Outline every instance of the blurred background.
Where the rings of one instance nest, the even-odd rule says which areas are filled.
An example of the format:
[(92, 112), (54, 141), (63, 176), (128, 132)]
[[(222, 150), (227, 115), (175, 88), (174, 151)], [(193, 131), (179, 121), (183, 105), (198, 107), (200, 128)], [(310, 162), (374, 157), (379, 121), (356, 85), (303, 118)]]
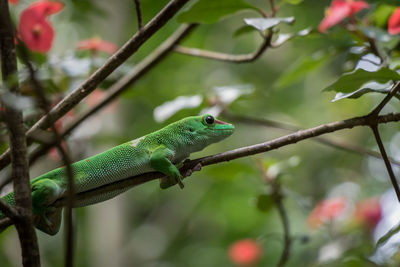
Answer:
[[(156, 180), (139, 186), (108, 201), (75, 210), (76, 266), (139, 266), (143, 267), (204, 266), (276, 266), (284, 246), (284, 232), (280, 214), (273, 197), (275, 193), (283, 197), (282, 204), (290, 226), (291, 249), (286, 266), (393, 266), (400, 261), (397, 240), (381, 251), (375, 249), (376, 240), (389, 230), (400, 218), (399, 209), (383, 160), (320, 144), (311, 139), (267, 153), (206, 167), (185, 180), (184, 191), (176, 187), (161, 191)], [(287, 42), (278, 48), (267, 50), (258, 60), (249, 63), (235, 64), (190, 56), (173, 52), (108, 107), (79, 126), (68, 138), (68, 144), (74, 161), (96, 154), (121, 143), (145, 135), (181, 118), (207, 111), (225, 108), (219, 118), (236, 124), (234, 136), (190, 156), (196, 158), (262, 142), (287, 134), (287, 131), (236, 121), (232, 114), (289, 123), (304, 128), (366, 114), (380, 101), (382, 95), (369, 94), (357, 100), (346, 99), (331, 103), (335, 93), (321, 91), (345, 72), (353, 70), (361, 57), (349, 51), (353, 44), (351, 36), (343, 30), (335, 28), (329, 36), (314, 32)], [(134, 1), (78, 0), (65, 2), (64, 10), (50, 18), (55, 31), (55, 40), (50, 52), (35, 59), (41, 67), (41, 79), (51, 83), (49, 95), (54, 100), (77, 87), (98, 66), (106, 60), (108, 53), (77, 50), (77, 44), (82, 40), (98, 37), (119, 47), (138, 30)], [(260, 17), (253, 11), (241, 11), (212, 24), (201, 24), (182, 44), (186, 46), (235, 54), (254, 52), (263, 41), (256, 31), (236, 36), (235, 31), (244, 25), (243, 18)], [(180, 25), (174, 18), (71, 113), (63, 118), (61, 124), (67, 123), (78, 114), (98, 102), (113, 82), (118, 80), (174, 32)], [(279, 33), (294, 33), (310, 27), (317, 28), (330, 1), (306, 0), (294, 5), (277, 1), (279, 8), (278, 17), (295, 16), (295, 24), (279, 26)], [(63, 266), (64, 234), (63, 229), (54, 237), (37, 230), (43, 266)], [(11, 227), (0, 235), (0, 266), (17, 266), (21, 264), (19, 242), (15, 228)], [(372, 132), (366, 126), (327, 135), (330, 139), (378, 151)], [(379, 127), (388, 152), (394, 158), (400, 158), (398, 123), (392, 123)], [(31, 167), (31, 178), (63, 165), (56, 152), (51, 151)], [(141, 0), (143, 19), (146, 23), (169, 1), (163, 0)], [(11, 7), (14, 19), (18, 21), (19, 14), (33, 1), (21, 0), (19, 4)], [(252, 5), (269, 10), (268, 0), (248, 0)], [(385, 107), (383, 113), (397, 111), (399, 104), (394, 100)], [(241, 253), (248, 253), (255, 261), (242, 262), (236, 258)], [(12, 190), (7, 186), (2, 192)]]

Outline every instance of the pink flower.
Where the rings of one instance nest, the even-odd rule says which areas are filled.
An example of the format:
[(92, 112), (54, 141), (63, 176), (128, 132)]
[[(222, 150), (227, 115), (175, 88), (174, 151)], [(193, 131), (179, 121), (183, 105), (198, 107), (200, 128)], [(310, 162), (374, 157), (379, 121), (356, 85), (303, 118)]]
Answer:
[(323, 224), (327, 222), (331, 221), (339, 217), (343, 212), (347, 204), (347, 200), (342, 197), (333, 198), (324, 200), (319, 203), (313, 210), (310, 215), (308, 219), (308, 224), (313, 228), (318, 228)]
[(324, 19), (321, 22), (318, 28), (320, 32), (324, 32), (328, 29), (337, 24), (346, 18), (352, 16), (362, 10), (369, 7), (368, 3), (364, 1), (344, 0), (333, 0), (330, 7), (326, 11)]
[(243, 266), (251, 266), (255, 264), (260, 260), (262, 253), (262, 249), (260, 245), (255, 241), (251, 239), (244, 239), (235, 242), (230, 246), (229, 251), (229, 257), (232, 262), (238, 265)]
[(373, 230), (374, 230), (376, 226), (379, 222), (382, 217), (382, 212), (380, 203), (379, 198), (375, 197), (376, 198), (372, 198), (364, 200), (363, 200), (357, 203), (356, 208), (354, 215), (355, 219), (362, 224), (364, 224), (368, 229)]
[(58, 12), (62, 9), (64, 5), (59, 2), (55, 2), (44, 0), (33, 3), (29, 6), (22, 12), (18, 29), (18, 33), (19, 37), (26, 45), (30, 50), (43, 53), (48, 52), (51, 48), (53, 42), (54, 36), (54, 31), (52, 26), (47, 20), (47, 16)]
[(388, 24), (388, 30), (389, 34), (395, 35), (400, 33), (400, 7), (398, 7), (393, 13), (389, 19)]
[(114, 44), (110, 42), (105, 41), (98, 37), (97, 37), (89, 39), (83, 40), (78, 43), (77, 48), (79, 50), (90, 50), (94, 53), (98, 53), (96, 52), (101, 51), (111, 54), (112, 54), (117, 50), (117, 46)]

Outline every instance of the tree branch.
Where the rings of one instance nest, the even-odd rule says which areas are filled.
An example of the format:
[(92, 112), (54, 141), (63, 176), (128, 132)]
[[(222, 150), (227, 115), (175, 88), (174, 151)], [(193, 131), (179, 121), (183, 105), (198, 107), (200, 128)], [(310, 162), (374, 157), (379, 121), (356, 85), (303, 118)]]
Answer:
[[(183, 166), (180, 170), (183, 175), (186, 174), (189, 169), (193, 169), (196, 165), (201, 164), (201, 166), (205, 166), (219, 163), (270, 151), (278, 148), (297, 143), (297, 142), (328, 133), (346, 129), (350, 129), (359, 126), (370, 126), (371, 120), (368, 116), (356, 117), (345, 120), (324, 124), (316, 127), (298, 131), (288, 135), (277, 138), (273, 140), (258, 144), (240, 148), (225, 152), (192, 160), (188, 160), (184, 162)], [(136, 186), (141, 184), (164, 176), (163, 174), (156, 172), (152, 172), (131, 177), (81, 193), (76, 194), (75, 200), (78, 201), (84, 200), (98, 195), (113, 191)], [(400, 119), (400, 113), (389, 113), (389, 114), (378, 116), (376, 119), (376, 123), (385, 123), (399, 121)], [(65, 199), (60, 199), (53, 205), (57, 206), (61, 206), (65, 205)]]
[[(84, 98), (88, 95), (110, 74), (140, 48), (140, 46), (144, 43), (162, 27), (179, 11), (188, 0), (171, 0), (161, 11), (127, 42), (98, 69), (81, 85), (67, 96), (60, 102), (47, 114), (40, 119), (27, 133), (28, 141), (35, 129), (45, 129), (49, 128), (51, 123), (59, 119), (69, 111)], [(7, 151), (0, 156), (0, 170), (10, 163), (10, 152)]]
[[(314, 137), (333, 132), (345, 129), (350, 129), (359, 126), (369, 126), (373, 123), (381, 124), (400, 121), (400, 113), (390, 113), (383, 115), (377, 116), (376, 121), (372, 121), (370, 117), (366, 116), (360, 117), (356, 117), (345, 120), (324, 124), (319, 126), (303, 130), (262, 143), (240, 148), (225, 152), (192, 160), (186, 160), (180, 170), (182, 175), (185, 176), (188, 170), (192, 170), (199, 164), (203, 166), (211, 165), (236, 159), (270, 151)], [(117, 190), (125, 189), (139, 185), (149, 181), (164, 177), (163, 173), (155, 172), (151, 172), (131, 177), (109, 184), (87, 191), (76, 194), (74, 200), (79, 201), (85, 200), (89, 198)], [(0, 232), (13, 223), (9, 220), (0, 220)], [(53, 205), (57, 207), (65, 206), (67, 202), (67, 198), (60, 198)]]
[(5, 201), (1, 198), (0, 199), (0, 210), (9, 218), (13, 220), (18, 219), (19, 215), (17, 210), (13, 207), (11, 206)]
[(400, 201), (400, 189), (395, 176), (389, 160), (387, 155), (382, 141), (379, 133), (377, 125), (372, 125), (371, 128), (373, 132), (375, 138), (379, 148), (382, 156), (391, 181), (397, 196), (399, 203)]
[[(198, 25), (194, 24), (184, 24), (152, 53), (140, 62), (131, 73), (127, 74), (107, 90), (107, 94), (104, 99), (103, 99), (93, 107), (80, 115), (71, 123), (66, 126), (60, 136), (65, 136), (69, 134), (78, 126), (89, 117), (97, 112), (113, 101), (116, 98), (152, 69), (156, 65), (160, 62), (172, 51), (174, 46), (187, 36)], [(32, 164), (49, 150), (53, 146), (54, 142), (48, 142), (39, 146), (32, 151), (29, 156), (29, 162)], [(1, 188), (12, 180), (10, 178), (4, 180), (0, 185)]]
[(176, 46), (175, 51), (182, 54), (210, 59), (235, 63), (246, 63), (251, 62), (257, 59), (265, 52), (267, 48), (271, 46), (271, 42), (273, 34), (271, 30), (265, 38), (264, 41), (260, 47), (254, 52), (249, 54), (235, 55), (217, 52), (199, 49), (193, 48), (189, 48), (181, 46)]
[[(222, 115), (232, 121), (237, 122), (249, 124), (258, 125), (294, 132), (302, 130), (302, 128), (291, 124), (279, 122), (271, 120), (266, 119), (256, 118), (248, 116), (234, 114), (224, 111)], [(325, 145), (355, 153), (362, 155), (366, 155), (377, 158), (382, 159), (382, 155), (378, 152), (369, 149), (365, 149), (364, 147), (327, 138), (323, 137), (316, 137), (310, 140), (315, 141)], [(400, 166), (400, 161), (396, 160), (392, 158), (389, 158), (390, 162), (399, 166)]]
[(63, 135), (67, 135), (68, 134), (85, 120), (92, 115), (103, 108), (111, 102), (126, 90), (130, 88), (134, 83), (146, 74), (156, 65), (160, 62), (172, 51), (174, 47), (186, 37), (197, 25), (195, 24), (184, 24), (173, 34), (148, 56), (139, 63), (132, 72), (126, 75), (108, 89), (105, 97), (98, 103), (93, 107), (82, 114), (73, 122), (65, 127)]
[[(15, 208), (18, 212), (19, 216), (14, 218), (21, 246), (23, 266), (40, 266), (40, 259), (36, 233), (33, 226), (32, 209), (32, 200), (29, 179), (29, 169), (27, 157), (27, 152), (25, 132), (23, 121), (22, 111), (11, 105), (7, 105), (1, 100), (4, 110), (4, 116), (5, 122), (9, 131), (10, 145), (10, 157), (12, 165), (12, 176), (14, 183), (14, 188)], [(17, 80), (13, 79), (17, 73), (17, 64), (14, 40), (14, 28), (10, 16), (8, 4), (8, 0), (0, 0), (0, 33), (1, 67), (3, 86), (9, 89), (10, 92), (18, 94), (19, 89)]]
[[(72, 168), (71, 163), (71, 159), (68, 152), (68, 146), (64, 149), (62, 145), (63, 141), (63, 138), (55, 127), (54, 122), (49, 122), (53, 137), (55, 145), (61, 157), (65, 167), (67, 176), (67, 202), (66, 209), (67, 209), (65, 218), (66, 224), (66, 229), (65, 233), (66, 237), (65, 254), (65, 266), (72, 267), (74, 258), (73, 247), (74, 242), (73, 237), (73, 231), (72, 210), (74, 194), (74, 177)], [(50, 104), (45, 95), (45, 91), (40, 83), (36, 78), (36, 74), (34, 69), (29, 59), (29, 53), (27, 49), (21, 41), (20, 47), (20, 51), (21, 57), (24, 63), (27, 67), (29, 72), (30, 81), (36, 94), (38, 107), (39, 105), (46, 114), (50, 111)]]
[(400, 81), (397, 81), (394, 85), (391, 90), (379, 104), (368, 116), (371, 120), (370, 126), (372, 130), (380, 151), (385, 163), (386, 168), (395, 191), (399, 202), (400, 202), (400, 189), (390, 163), (382, 141), (379, 133), (378, 126), (376, 119), (381, 111), (384, 107), (396, 94), (400, 89)]

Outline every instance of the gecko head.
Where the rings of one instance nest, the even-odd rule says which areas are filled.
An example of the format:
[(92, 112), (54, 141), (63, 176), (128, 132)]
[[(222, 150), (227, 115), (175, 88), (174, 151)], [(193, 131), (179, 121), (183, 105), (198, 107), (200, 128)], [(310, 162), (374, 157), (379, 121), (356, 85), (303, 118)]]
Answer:
[(187, 118), (185, 125), (185, 130), (189, 135), (191, 140), (195, 143), (202, 144), (202, 146), (206, 146), (212, 143), (215, 143), (220, 141), (231, 135), (234, 131), (235, 127), (231, 124), (223, 121), (218, 120), (209, 114), (199, 116), (195, 116)]

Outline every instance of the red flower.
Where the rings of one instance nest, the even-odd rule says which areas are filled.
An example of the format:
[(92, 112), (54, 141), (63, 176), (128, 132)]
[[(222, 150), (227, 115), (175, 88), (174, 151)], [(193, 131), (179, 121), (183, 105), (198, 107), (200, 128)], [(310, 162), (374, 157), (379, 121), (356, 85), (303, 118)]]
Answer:
[(77, 49), (80, 50), (90, 50), (94, 53), (96, 53), (99, 51), (108, 52), (106, 53), (112, 54), (117, 50), (117, 46), (114, 44), (110, 42), (105, 41), (98, 37), (93, 38), (80, 41), (77, 45)]
[(375, 197), (377, 198), (372, 198), (361, 201), (356, 205), (356, 209), (354, 215), (355, 219), (366, 226), (369, 230), (374, 230), (376, 226), (382, 217), (382, 213), (381, 206), (379, 200), (379, 198)]
[(46, 0), (42, 0), (34, 3), (30, 5), (27, 9), (32, 9), (36, 11), (40, 16), (47, 16), (58, 13), (59, 12), (63, 9), (64, 5), (64, 3), (60, 2)]
[(395, 35), (400, 33), (400, 7), (398, 7), (393, 13), (389, 19), (388, 24), (388, 30), (389, 34)]
[(262, 249), (260, 245), (255, 241), (251, 239), (245, 239), (237, 241), (230, 246), (229, 251), (229, 257), (232, 262), (238, 265), (245, 266), (251, 266), (255, 264), (260, 260), (262, 252)]
[(328, 29), (337, 24), (346, 18), (352, 16), (362, 10), (369, 7), (369, 4), (364, 1), (344, 0), (333, 0), (330, 7), (326, 11), (324, 19), (321, 22), (319, 26), (319, 31), (324, 32)]
[(22, 12), (18, 29), (19, 38), (27, 45), (27, 47), (33, 51), (40, 52), (48, 52), (52, 45), (54, 37), (54, 31), (52, 26), (47, 20), (47, 16), (59, 12), (63, 8), (63, 4), (59, 2), (53, 2), (44, 0), (33, 3), (29, 6)]
[(320, 202), (313, 210), (310, 215), (308, 219), (308, 224), (313, 228), (317, 228), (322, 225), (322, 224), (333, 220), (340, 216), (343, 212), (346, 206), (347, 202), (346, 198), (340, 197), (336, 197), (338, 198), (327, 199)]
[(15, 5), (19, 3), (19, 0), (8, 0), (9, 2), (10, 3)]

